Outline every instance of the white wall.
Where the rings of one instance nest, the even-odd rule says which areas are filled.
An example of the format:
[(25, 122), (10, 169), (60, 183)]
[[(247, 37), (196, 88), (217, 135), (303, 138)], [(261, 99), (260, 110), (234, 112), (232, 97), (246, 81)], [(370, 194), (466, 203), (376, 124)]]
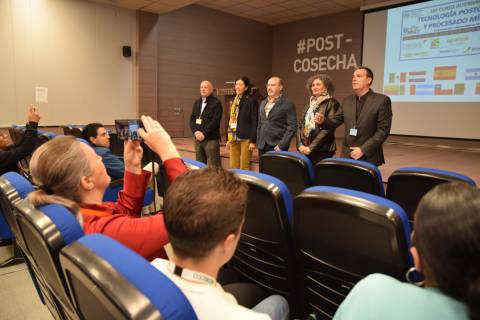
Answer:
[[(0, 0), (0, 38), (2, 43), (0, 53), (0, 126), (25, 123), (25, 110), (28, 105), (35, 102), (35, 86), (48, 87), (48, 103), (38, 103), (42, 113), (41, 125), (80, 124), (97, 121), (112, 125), (115, 119), (137, 117), (137, 102), (135, 84), (136, 20), (135, 11), (85, 1), (63, 0)], [(132, 57), (126, 58), (122, 56), (122, 49), (124, 45), (132, 46)]]

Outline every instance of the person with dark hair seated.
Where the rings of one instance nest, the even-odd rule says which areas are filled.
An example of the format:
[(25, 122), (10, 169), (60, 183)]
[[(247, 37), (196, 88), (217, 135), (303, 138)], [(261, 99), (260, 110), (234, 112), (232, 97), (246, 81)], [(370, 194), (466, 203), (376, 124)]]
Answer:
[(245, 216), (247, 193), (247, 186), (232, 173), (216, 167), (209, 167), (199, 170), (190, 171), (177, 178), (167, 191), (164, 204), (165, 224), (169, 235), (173, 253), (171, 261), (156, 259), (151, 263), (173, 281), (186, 294), (199, 320), (206, 319), (212, 320), (219, 319), (269, 319), (265, 312), (273, 319), (288, 319), (289, 311), (287, 302), (283, 297), (276, 295), (264, 299), (251, 310), (239, 305), (233, 295), (225, 292), (216, 280), (220, 268), (230, 260), (236, 250)]
[[(118, 203), (102, 202), (105, 190), (109, 186), (110, 180), (102, 160), (89, 145), (71, 136), (64, 136), (55, 138), (39, 147), (33, 154), (30, 165), (33, 182), (39, 186), (39, 190), (32, 192), (27, 198), (36, 206), (52, 203), (56, 203), (67, 207), (77, 218), (86, 234), (95, 233), (102, 233), (122, 243), (149, 260), (159, 257), (165, 257), (164, 245), (168, 242), (168, 236), (164, 224), (163, 213), (141, 218), (140, 216), (143, 200), (151, 173), (142, 170), (141, 161), (143, 152), (139, 141), (126, 140), (124, 144), (125, 173), (123, 190), (119, 192)], [(153, 120), (149, 117), (141, 116), (145, 129), (140, 129), (139, 133), (146, 144), (159, 155), (163, 162), (170, 182), (187, 170), (168, 134), (157, 121)]]
[(24, 158), (31, 154), (39, 144), (37, 129), (40, 118), (39, 109), (35, 106), (30, 106), (28, 110), (26, 129), (21, 141), (17, 144), (9, 144), (8, 138), (4, 134), (0, 139), (1, 144), (0, 153), (0, 175), (10, 171), (18, 172), (18, 168), (17, 163)]
[(359, 320), (366, 319), (372, 320), (379, 319), (433, 319), (480, 320), (480, 189), (461, 183), (446, 183), (436, 187), (426, 194), (419, 204), (415, 214), (412, 253), (415, 266), (407, 272), (407, 281), (412, 282), (414, 273), (420, 280), (419, 271), (425, 276), (422, 282), (416, 282), (417, 286), (399, 281), (385, 275), (377, 274), (370, 275), (358, 283), (349, 294), (336, 313), (334, 319), (340, 320), (351, 319)]
[(110, 149), (110, 140), (108, 132), (102, 124), (98, 123), (91, 123), (86, 125), (82, 132), (82, 137), (87, 141), (88, 141), (98, 155), (102, 157), (103, 162), (107, 170), (108, 175), (114, 179), (118, 179), (123, 177), (125, 169), (125, 165), (121, 158), (112, 153)]

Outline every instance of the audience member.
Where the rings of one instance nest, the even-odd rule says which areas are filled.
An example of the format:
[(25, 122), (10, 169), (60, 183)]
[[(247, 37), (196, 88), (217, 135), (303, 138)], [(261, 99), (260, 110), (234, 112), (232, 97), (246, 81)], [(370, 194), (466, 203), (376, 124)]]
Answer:
[(327, 118), (332, 119), (339, 109), (339, 102), (333, 98), (334, 90), (334, 86), (332, 80), (326, 75), (318, 74), (308, 78), (306, 87), (310, 95), (309, 100), (305, 106), (297, 133), (297, 147), (299, 152), (309, 157), (314, 165), (325, 158), (332, 157), (335, 153), (336, 148), (335, 135), (335, 129), (327, 129), (315, 123), (314, 116), (317, 112), (326, 116)]
[(17, 164), (18, 162), (31, 154), (39, 144), (37, 132), (38, 123), (40, 119), (40, 114), (38, 108), (35, 106), (29, 106), (27, 117), (28, 120), (24, 134), (20, 142), (16, 144), (9, 144), (8, 138), (4, 134), (2, 140), (2, 147), (0, 150), (0, 175), (10, 171), (18, 172), (18, 168)]
[(82, 132), (82, 137), (87, 141), (88, 141), (98, 155), (101, 156), (103, 162), (106, 168), (108, 175), (113, 179), (119, 179), (124, 177), (125, 166), (123, 160), (119, 157), (112, 153), (110, 149), (110, 138), (107, 130), (102, 124), (98, 123), (91, 123), (86, 125)]
[[(40, 188), (28, 196), (35, 206), (50, 203), (57, 203), (65, 206), (76, 216), (86, 234), (93, 233), (103, 233), (119, 241), (146, 258), (150, 260), (157, 257), (164, 256), (163, 246), (168, 242), (168, 236), (164, 224), (163, 214), (140, 218), (144, 196), (150, 177), (150, 173), (141, 170), (142, 149), (139, 141), (126, 140), (124, 144), (124, 157), (125, 163), (124, 188), (119, 194), (117, 203), (102, 202), (104, 193), (110, 182), (110, 178), (101, 159), (90, 146), (70, 136), (56, 137), (38, 148), (31, 158), (31, 173), (34, 181)], [(160, 156), (164, 164), (168, 178), (171, 182), (186, 169), (176, 149), (167, 133), (158, 122), (142, 115), (142, 121), (146, 130), (140, 128), (139, 133), (147, 145)]]
[(235, 82), (235, 88), (236, 96), (231, 105), (229, 122), (227, 147), (230, 149), (230, 168), (239, 168), (248, 170), (250, 167), (250, 161), (252, 152), (255, 148), (257, 134), (258, 116), (258, 102), (256, 98), (251, 95), (252, 84), (247, 77), (240, 77)]
[(257, 138), (257, 145), (260, 155), (269, 151), (275, 150), (277, 151), (284, 150), (288, 150), (290, 145), (291, 140), (295, 134), (297, 124), (296, 111), (294, 104), (282, 94), (283, 90), (283, 84), (281, 78), (277, 77), (271, 77), (267, 83), (267, 91), (268, 97), (260, 103)]
[(194, 102), (190, 119), (190, 125), (192, 132), (194, 135), (196, 159), (211, 166), (221, 166), (219, 141), (220, 137), (220, 123), (222, 116), (222, 104), (213, 94), (213, 86), (211, 82), (207, 81), (202, 81), (200, 85), (200, 90), (201, 98)]
[(415, 266), (406, 275), (410, 282), (415, 269), (424, 274), (424, 281), (417, 285), (424, 285), (424, 288), (401, 282), (388, 276), (379, 274), (370, 275), (358, 283), (343, 302), (335, 315), (334, 319), (378, 320), (382, 319), (439, 319), (476, 320), (480, 318), (480, 189), (469, 185), (460, 183), (450, 183), (439, 185), (426, 194), (419, 204), (415, 214), (412, 253)]
[(226, 293), (216, 281), (219, 269), (230, 260), (234, 253), (240, 237), (241, 230), (245, 217), (247, 186), (231, 173), (220, 168), (210, 168), (186, 172), (176, 180), (170, 187), (165, 198), (165, 223), (173, 250), (173, 255), (170, 262), (162, 259), (156, 259), (151, 263), (178, 285), (191, 303), (199, 319), (268, 319), (268, 316), (258, 312), (268, 312), (273, 319), (288, 319), (288, 304), (282, 296), (270, 296), (251, 310), (239, 305), (231, 294)]
[(342, 156), (366, 161), (378, 166), (385, 163), (383, 148), (383, 144), (389, 135), (392, 121), (392, 111), (390, 98), (385, 95), (373, 92), (370, 88), (372, 84), (374, 76), (372, 70), (366, 67), (360, 66), (354, 72), (352, 82), (352, 86), (355, 94), (344, 99), (339, 110), (333, 118), (326, 118), (322, 113), (317, 113), (315, 116), (317, 124), (322, 124), (322, 128), (333, 129), (343, 123), (345, 124), (345, 130), (343, 142)]

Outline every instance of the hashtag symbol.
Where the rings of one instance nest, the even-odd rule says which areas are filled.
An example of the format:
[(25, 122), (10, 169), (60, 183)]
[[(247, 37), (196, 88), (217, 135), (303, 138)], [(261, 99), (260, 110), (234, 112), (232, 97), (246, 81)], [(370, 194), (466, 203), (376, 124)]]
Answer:
[(299, 42), (297, 44), (297, 54), (303, 54), (304, 50), (305, 52), (305, 47), (306, 43), (305, 39), (301, 39), (303, 40), (299, 40)]

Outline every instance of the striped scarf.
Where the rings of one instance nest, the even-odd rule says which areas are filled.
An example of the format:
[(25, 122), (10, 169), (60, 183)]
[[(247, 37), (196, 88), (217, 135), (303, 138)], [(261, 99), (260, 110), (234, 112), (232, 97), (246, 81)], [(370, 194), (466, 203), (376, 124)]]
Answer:
[(237, 141), (236, 132), (236, 127), (234, 128), (231, 127), (232, 124), (237, 124), (237, 118), (239, 110), (240, 101), (242, 96), (237, 94), (231, 106), (230, 111), (230, 116), (228, 128), (228, 141), (230, 142)]

